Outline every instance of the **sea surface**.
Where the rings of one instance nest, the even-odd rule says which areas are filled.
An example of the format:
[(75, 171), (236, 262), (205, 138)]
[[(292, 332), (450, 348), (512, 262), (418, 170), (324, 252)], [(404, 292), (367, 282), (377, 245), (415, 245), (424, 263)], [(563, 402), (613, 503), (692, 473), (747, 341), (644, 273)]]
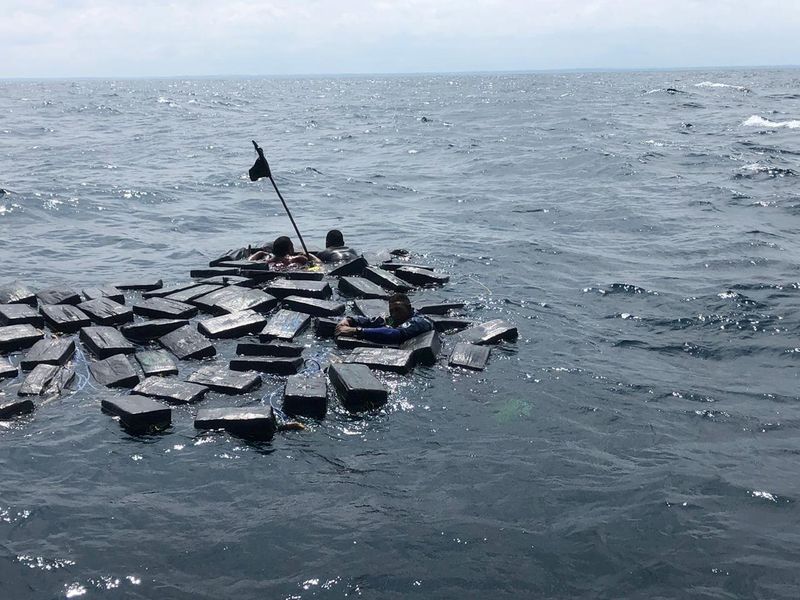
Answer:
[[(377, 258), (398, 247), (452, 276), (445, 288), (418, 292), (413, 299), (462, 299), (473, 320), (505, 319), (519, 327), (519, 340), (494, 348), (485, 372), (450, 370), (445, 361), (407, 376), (382, 376), (393, 392), (385, 410), (353, 417), (332, 401), (328, 417), (262, 445), (193, 429), (195, 407), (175, 407), (172, 428), (160, 436), (131, 437), (98, 408), (101, 398), (114, 394), (87, 377), (86, 356), (78, 355), (76, 388), (60, 398), (38, 399), (35, 414), (0, 425), (0, 599), (436, 598), (734, 598), (797, 599), (800, 585), (800, 70), (728, 70), (719, 71), (441, 75), (320, 78), (0, 81), (0, 249), (0, 284), (19, 279), (36, 289), (60, 285), (80, 288), (143, 277), (176, 284), (225, 250), (285, 234), (295, 235), (268, 180), (251, 183), (245, 174), (255, 158), (251, 139), (263, 145), (279, 187), (310, 246), (321, 247), (327, 229), (340, 228), (349, 244)], [(260, 390), (241, 396), (209, 395), (199, 406), (279, 404), (283, 380), (268, 376)], [(301, 340), (321, 365), (341, 352), (306, 333)], [(0, 384), (0, 399), (14, 397), (19, 380)]]

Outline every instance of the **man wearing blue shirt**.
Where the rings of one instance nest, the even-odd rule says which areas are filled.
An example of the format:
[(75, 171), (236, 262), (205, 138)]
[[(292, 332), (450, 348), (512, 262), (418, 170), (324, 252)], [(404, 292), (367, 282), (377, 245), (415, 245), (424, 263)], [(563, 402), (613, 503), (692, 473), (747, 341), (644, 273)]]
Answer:
[(431, 322), (423, 316), (416, 314), (407, 295), (398, 293), (389, 298), (389, 318), (378, 317), (374, 318), (364, 317), (346, 317), (336, 326), (335, 335), (340, 336), (354, 337), (381, 344), (396, 345), (416, 336), (431, 330), (433, 326)]

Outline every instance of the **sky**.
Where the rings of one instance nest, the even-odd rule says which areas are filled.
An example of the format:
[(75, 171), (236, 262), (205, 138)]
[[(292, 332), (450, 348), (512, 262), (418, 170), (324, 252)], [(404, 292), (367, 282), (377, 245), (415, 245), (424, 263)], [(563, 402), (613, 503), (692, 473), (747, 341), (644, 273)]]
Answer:
[(149, 0), (0, 0), (0, 77), (112, 77), (392, 73), (582, 69), (625, 69), (725, 66), (800, 65), (800, 0), (457, 0), (190, 0), (155, 1)]

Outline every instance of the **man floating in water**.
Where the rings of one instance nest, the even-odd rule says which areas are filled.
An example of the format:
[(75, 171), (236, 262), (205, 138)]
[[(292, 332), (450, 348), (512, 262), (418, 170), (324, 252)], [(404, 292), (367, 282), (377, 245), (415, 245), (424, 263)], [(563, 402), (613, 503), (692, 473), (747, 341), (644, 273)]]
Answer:
[(323, 262), (328, 263), (348, 261), (352, 260), (358, 257), (356, 251), (345, 245), (342, 233), (336, 229), (332, 229), (327, 234), (325, 243), (326, 247), (323, 251), (317, 253), (317, 255)]
[(381, 344), (398, 344), (431, 330), (433, 326), (429, 320), (422, 316), (415, 313), (410, 300), (406, 294), (396, 293), (389, 298), (389, 319), (381, 317), (373, 318), (358, 316), (344, 318), (337, 326), (335, 332), (336, 336), (354, 337)]
[(290, 238), (286, 236), (276, 238), (272, 245), (272, 252), (269, 253), (264, 250), (259, 251), (249, 256), (247, 260), (254, 261), (264, 261), (279, 268), (297, 265), (321, 265), (320, 260), (311, 254), (295, 253), (294, 247)]

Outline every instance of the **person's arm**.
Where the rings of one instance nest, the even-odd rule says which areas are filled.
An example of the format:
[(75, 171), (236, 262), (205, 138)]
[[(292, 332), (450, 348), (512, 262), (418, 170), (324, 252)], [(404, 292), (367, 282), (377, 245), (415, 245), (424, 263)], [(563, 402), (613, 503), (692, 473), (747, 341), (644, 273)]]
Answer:
[(379, 317), (351, 316), (342, 319), (337, 326), (335, 331), (335, 335), (340, 336), (347, 336), (352, 337), (356, 335), (358, 329), (379, 327), (383, 326), (385, 322), (383, 318)]
[(292, 256), (286, 259), (287, 264), (304, 265), (310, 265), (314, 266), (322, 264), (320, 260), (315, 256), (311, 254), (304, 254), (300, 253)]
[(365, 328), (347, 325), (342, 322), (336, 327), (335, 334), (337, 336), (352, 337), (380, 344), (387, 344), (392, 345), (401, 343), (405, 338), (402, 332), (396, 328), (385, 326), (381, 327)]
[(355, 331), (354, 325), (350, 317), (345, 317), (340, 320), (335, 329), (334, 336), (352, 336)]
[(358, 331), (360, 331), (360, 328), (355, 327), (342, 323), (341, 323), (336, 326), (334, 334), (337, 337), (356, 337)]
[(370, 327), (364, 328), (356, 333), (356, 337), (360, 337), (368, 341), (384, 344), (400, 344), (424, 332), (431, 330), (433, 326), (431, 322), (421, 316), (416, 315), (398, 327)]
[(247, 259), (249, 261), (255, 261), (264, 260), (268, 257), (268, 253), (264, 251), (259, 251), (250, 255)]

